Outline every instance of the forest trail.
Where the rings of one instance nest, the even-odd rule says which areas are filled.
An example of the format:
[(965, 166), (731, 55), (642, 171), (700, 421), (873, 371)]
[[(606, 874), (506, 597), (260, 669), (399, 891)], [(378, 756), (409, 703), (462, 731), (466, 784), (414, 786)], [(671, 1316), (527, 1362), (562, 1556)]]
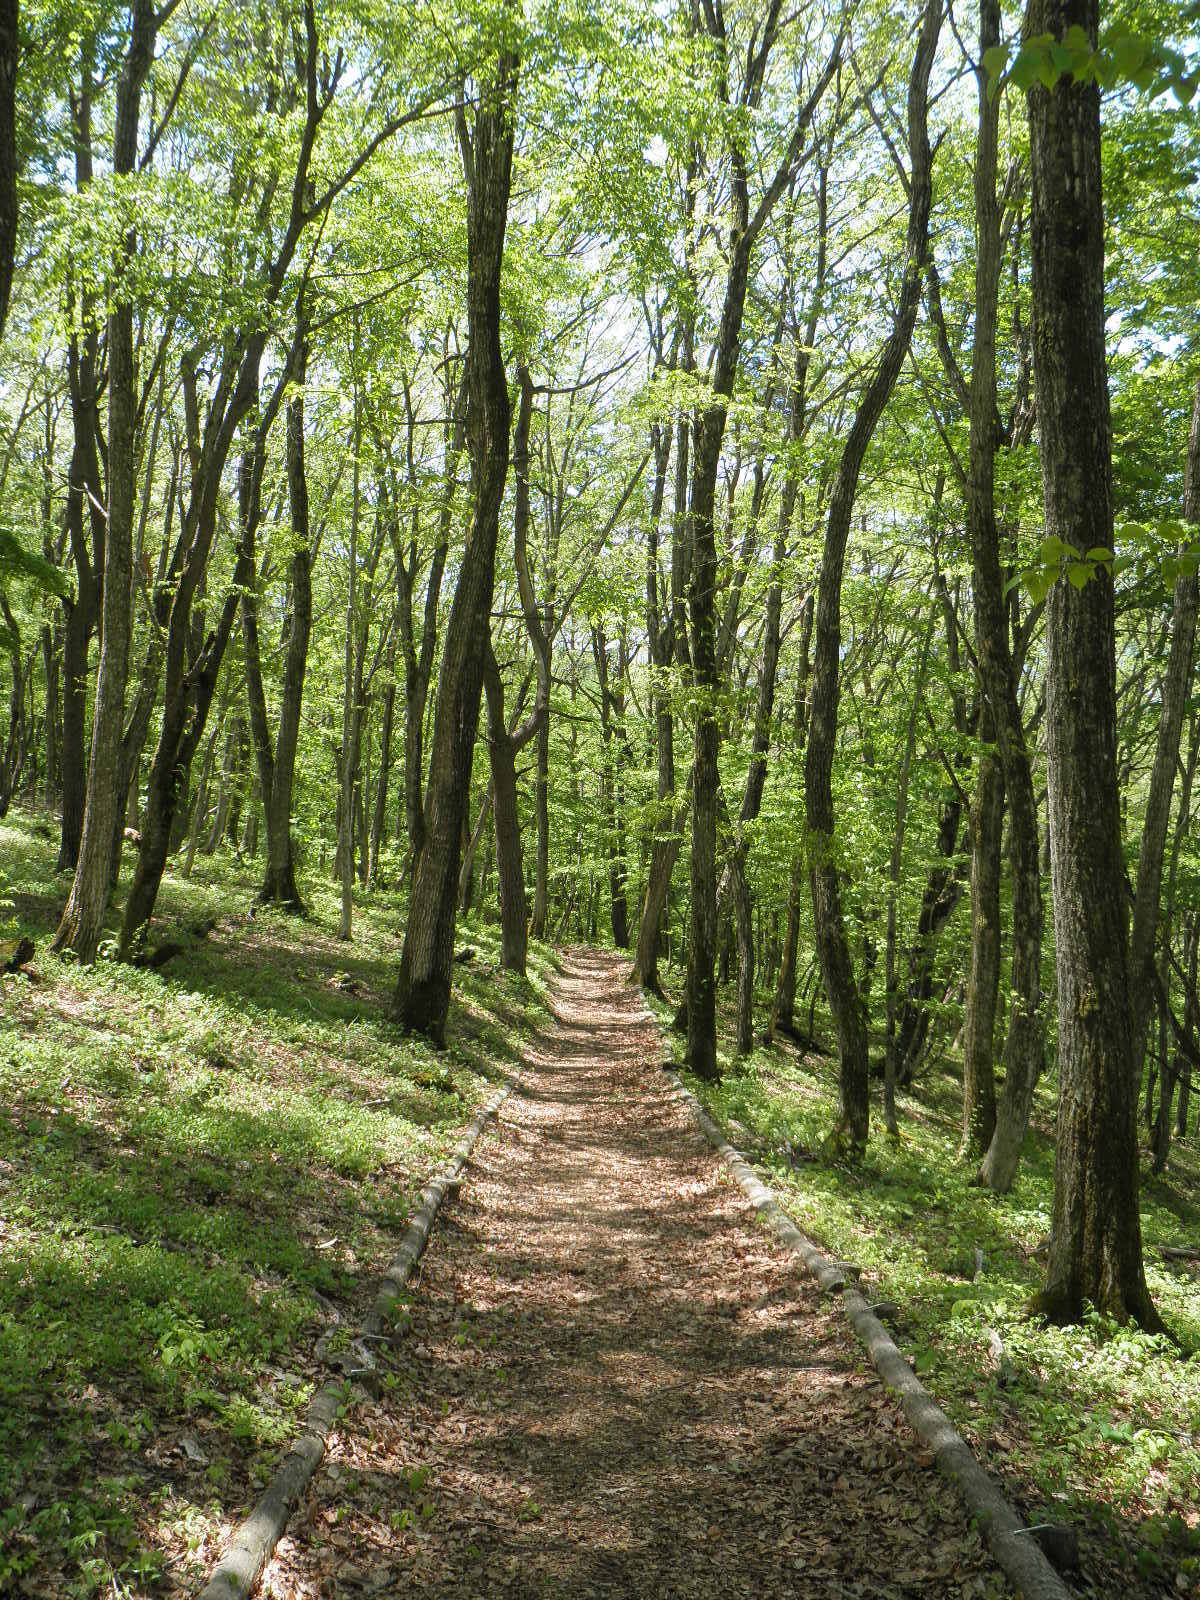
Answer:
[(270, 1566), (263, 1592), (291, 1596), (701, 1596), (811, 1597), (996, 1596), (1008, 1593), (952, 1493), (940, 1480), (839, 1316), (753, 1218), (660, 1071), (661, 1041), (618, 956), (579, 948), (566, 952), (552, 996), (553, 1021), (527, 1049), (521, 1083), (467, 1170), (461, 1197), (440, 1219), (415, 1285), (411, 1326), (391, 1364), (402, 1380), (334, 1443), (331, 1460)]

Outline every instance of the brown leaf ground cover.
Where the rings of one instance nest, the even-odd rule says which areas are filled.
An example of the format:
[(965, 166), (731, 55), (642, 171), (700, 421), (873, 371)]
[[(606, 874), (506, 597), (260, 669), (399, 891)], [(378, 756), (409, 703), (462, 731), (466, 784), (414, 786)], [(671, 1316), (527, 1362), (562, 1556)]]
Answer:
[(520, 1086), (473, 1160), (459, 1201), (443, 1215), (391, 1351), (379, 1401), (356, 1412), (266, 1575), (263, 1593), (282, 1596), (734, 1596), (997, 1597), (1008, 1593), (952, 1492), (943, 1484), (839, 1316), (759, 1226), (658, 1070), (662, 1043), (618, 957), (595, 951), (568, 952), (553, 993), (553, 1021), (526, 1051)]

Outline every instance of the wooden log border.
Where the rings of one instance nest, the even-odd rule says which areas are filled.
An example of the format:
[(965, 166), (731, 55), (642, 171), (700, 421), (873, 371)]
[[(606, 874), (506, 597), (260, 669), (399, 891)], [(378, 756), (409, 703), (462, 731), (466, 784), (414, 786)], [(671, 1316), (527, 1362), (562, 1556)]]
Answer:
[[(301, 1433), (287, 1449), (273, 1477), (250, 1515), (234, 1530), (227, 1551), (213, 1571), (198, 1600), (247, 1600), (267, 1565), (303, 1493), (323, 1459), (329, 1435), (346, 1402), (347, 1379), (328, 1381), (309, 1403)], [(460, 1178), (477, 1142), (512, 1090), (510, 1085), (500, 1090), (478, 1111), (447, 1163), (422, 1190), (422, 1202), (382, 1280), (372, 1307), (356, 1338), (377, 1337), (390, 1320), (391, 1310), (423, 1254), (437, 1216), (447, 1195), (457, 1189)]]
[(686, 1103), (707, 1140), (735, 1176), (740, 1187), (784, 1245), (797, 1256), (823, 1289), (841, 1295), (841, 1304), (854, 1331), (886, 1385), (898, 1397), (914, 1431), (932, 1453), (938, 1470), (957, 1487), (1000, 1567), (1025, 1600), (1070, 1600), (1071, 1593), (1045, 1556), (1029, 1528), (1021, 1522), (993, 1477), (982, 1467), (956, 1429), (913, 1372), (909, 1364), (858, 1288), (847, 1282), (845, 1272), (804, 1235), (783, 1208), (774, 1192), (765, 1185), (673, 1069), (669, 1075), (680, 1098)]

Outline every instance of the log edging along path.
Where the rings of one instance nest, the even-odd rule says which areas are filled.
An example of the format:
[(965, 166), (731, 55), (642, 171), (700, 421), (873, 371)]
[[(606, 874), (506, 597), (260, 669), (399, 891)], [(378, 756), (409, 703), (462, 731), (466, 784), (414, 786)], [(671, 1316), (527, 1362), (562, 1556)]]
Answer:
[(1071, 1600), (1071, 1594), (997, 1484), (914, 1373), (896, 1344), (859, 1290), (847, 1282), (843, 1270), (802, 1233), (775, 1194), (760, 1178), (673, 1069), (668, 1075), (707, 1139), (781, 1242), (801, 1259), (806, 1269), (827, 1292), (840, 1294), (845, 1315), (886, 1385), (897, 1395), (912, 1427), (932, 1453), (938, 1470), (957, 1487), (1002, 1570), (1025, 1600)]
[[(331, 1430), (346, 1404), (347, 1377), (327, 1382), (308, 1405), (302, 1430), (286, 1451), (272, 1479), (253, 1510), (234, 1530), (226, 1553), (218, 1563), (198, 1600), (246, 1600), (265, 1569), (301, 1496), (322, 1462)], [(391, 1310), (423, 1254), (436, 1218), (448, 1194), (455, 1189), (477, 1142), (511, 1092), (511, 1084), (501, 1089), (478, 1111), (446, 1164), (422, 1190), (422, 1202), (381, 1282), (372, 1307), (351, 1344), (379, 1336), (390, 1319)], [(372, 1369), (365, 1364), (361, 1376), (368, 1376)]]

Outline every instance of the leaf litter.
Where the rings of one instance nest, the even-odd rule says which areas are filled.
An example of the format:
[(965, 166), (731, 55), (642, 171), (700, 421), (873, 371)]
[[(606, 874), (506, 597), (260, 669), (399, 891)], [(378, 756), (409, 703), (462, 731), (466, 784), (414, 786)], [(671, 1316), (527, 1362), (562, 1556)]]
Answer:
[(552, 1018), (527, 1048), (517, 1093), (503, 1106), (498, 1129), (479, 1145), (458, 1199), (442, 1216), (385, 1366), (384, 1390), (331, 1444), (335, 1470), (322, 1473), (265, 1576), (262, 1593), (297, 1600), (402, 1591), (417, 1596), (672, 1596), (898, 1600), (929, 1595), (995, 1600), (1010, 1594), (960, 1505), (855, 1344), (838, 1311), (764, 1232), (658, 1070), (662, 1043), (617, 955), (577, 949), (566, 953), (551, 995)]

